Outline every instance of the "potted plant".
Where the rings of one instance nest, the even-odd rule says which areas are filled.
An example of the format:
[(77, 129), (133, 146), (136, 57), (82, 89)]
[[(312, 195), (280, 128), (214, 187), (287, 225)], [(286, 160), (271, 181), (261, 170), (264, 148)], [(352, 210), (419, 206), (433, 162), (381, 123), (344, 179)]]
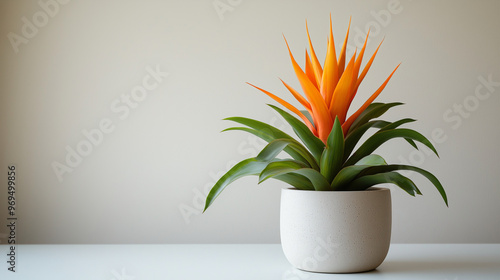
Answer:
[[(307, 271), (338, 273), (359, 272), (375, 269), (385, 258), (390, 244), (391, 222), (391, 206), (390, 189), (372, 187), (384, 183), (394, 184), (412, 196), (422, 194), (413, 181), (397, 171), (404, 170), (414, 171), (426, 177), (437, 189), (448, 206), (447, 196), (439, 180), (430, 172), (414, 166), (398, 164), (389, 164), (379, 155), (372, 153), (381, 145), (394, 138), (402, 138), (416, 149), (418, 141), (438, 155), (432, 143), (418, 132), (401, 126), (416, 120), (407, 118), (391, 122), (379, 119), (387, 110), (403, 103), (375, 103), (374, 101), (386, 86), (399, 65), (394, 70), (376, 91), (365, 101), (363, 105), (348, 117), (348, 110), (379, 49), (381, 43), (366, 64), (361, 68), (369, 33), (362, 48), (348, 59), (346, 53), (350, 24), (339, 55), (337, 56), (330, 17), (330, 30), (325, 63), (321, 65), (313, 48), (306, 23), (310, 54), (306, 50), (304, 70), (298, 65), (285, 39), (295, 73), (300, 83), (304, 96), (283, 81), (284, 85), (305, 109), (301, 111), (283, 99), (261, 88), (254, 86), (282, 105), (298, 117), (276, 106), (269, 105), (273, 110), (277, 111), (292, 128), (299, 140), (268, 124), (244, 117), (232, 117), (226, 119), (243, 125), (226, 129), (244, 131), (258, 136), (268, 143), (256, 157), (245, 159), (235, 165), (217, 181), (206, 198), (205, 211), (228, 185), (242, 176), (257, 175), (260, 183), (272, 178), (286, 182), (291, 187), (282, 190), (280, 222), (281, 242), (286, 257), (296, 267)], [(288, 158), (278, 158), (283, 152), (287, 154)], [(371, 135), (366, 135), (369, 129), (376, 129)], [(367, 140), (359, 143), (363, 135)]]

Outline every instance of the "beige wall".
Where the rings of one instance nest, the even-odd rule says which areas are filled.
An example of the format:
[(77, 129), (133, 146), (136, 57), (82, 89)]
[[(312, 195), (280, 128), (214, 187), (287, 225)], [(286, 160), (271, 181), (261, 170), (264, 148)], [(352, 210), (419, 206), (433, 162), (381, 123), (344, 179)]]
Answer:
[[(199, 215), (204, 191), (233, 161), (254, 155), (263, 143), (242, 133), (218, 133), (230, 125), (221, 118), (237, 115), (251, 117), (283, 126), (283, 122), (264, 105), (272, 101), (244, 83), (252, 82), (290, 100), (277, 76), (297, 86), (282, 36), (286, 36), (294, 53), (302, 64), (306, 43), (305, 22), (306, 18), (319, 56), (324, 57), (329, 16), (332, 12), (337, 45), (343, 39), (349, 18), (352, 14), (350, 53), (357, 46), (366, 28), (372, 27), (369, 54), (386, 37), (376, 60), (353, 106), (357, 107), (385, 78), (398, 63), (402, 65), (378, 100), (382, 102), (399, 101), (407, 104), (387, 114), (388, 119), (411, 117), (419, 120), (413, 127), (434, 140), (442, 158), (413, 151), (406, 143), (393, 141), (379, 151), (391, 162), (409, 162), (431, 171), (439, 177), (448, 192), (451, 207), (446, 208), (432, 185), (417, 175), (411, 177), (419, 184), (425, 196), (413, 198), (393, 186), (393, 243), (459, 243), (500, 242), (500, 171), (500, 132), (498, 128), (500, 97), (500, 22), (498, 1), (265, 1), (261, 0), (145, 1), (19, 1), (0, 1), (0, 105), (0, 149), (1, 186), (7, 185), (7, 166), (15, 164), (17, 171), (17, 239), (22, 243), (279, 243), (279, 198), (282, 184), (270, 181), (257, 187), (255, 178), (242, 179), (228, 188), (206, 214)], [(7, 189), (0, 187), (0, 224), (6, 221)], [(6, 243), (6, 227), (0, 227), (0, 241)]]

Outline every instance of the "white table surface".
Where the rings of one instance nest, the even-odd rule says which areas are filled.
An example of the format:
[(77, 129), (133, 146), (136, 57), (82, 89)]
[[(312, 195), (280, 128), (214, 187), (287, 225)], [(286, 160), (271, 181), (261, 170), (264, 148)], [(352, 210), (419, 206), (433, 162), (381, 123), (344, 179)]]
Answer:
[[(17, 245), (15, 273), (8, 271), (8, 264), (4, 261), (0, 266), (0, 280), (28, 279), (109, 280), (191, 279), (229, 279), (236, 280), (249, 279), (256, 280), (271, 279), (275, 280), (330, 279), (422, 279), (455, 280), (500, 279), (500, 244), (392, 244), (388, 256), (382, 265), (374, 271), (354, 274), (322, 274), (305, 272), (295, 269), (287, 262), (279, 244), (187, 244), (183, 245)], [(1, 259), (7, 260), (8, 245), (0, 245)]]

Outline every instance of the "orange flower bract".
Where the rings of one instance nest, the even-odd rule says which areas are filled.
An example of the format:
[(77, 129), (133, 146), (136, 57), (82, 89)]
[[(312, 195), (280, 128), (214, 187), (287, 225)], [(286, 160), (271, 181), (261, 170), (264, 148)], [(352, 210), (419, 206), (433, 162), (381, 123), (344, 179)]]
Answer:
[(347, 113), (361, 83), (371, 66), (380, 46), (380, 44), (360, 73), (361, 65), (369, 35), (369, 31), (363, 46), (359, 53), (355, 52), (350, 59), (346, 60), (346, 50), (350, 26), (350, 22), (340, 54), (338, 58), (336, 53), (331, 18), (326, 57), (322, 67), (313, 48), (306, 21), (306, 28), (310, 51), (305, 53), (305, 72), (297, 63), (285, 39), (294, 71), (300, 83), (304, 96), (284, 82), (283, 83), (290, 92), (309, 113), (312, 117), (313, 123), (298, 109), (286, 101), (271, 93), (256, 86), (252, 85), (272, 98), (300, 117), (313, 133), (325, 143), (331, 131), (335, 118), (339, 118), (345, 136), (354, 121), (375, 99), (383, 90), (398, 67), (398, 65), (384, 82), (366, 101), (361, 107), (347, 118)]

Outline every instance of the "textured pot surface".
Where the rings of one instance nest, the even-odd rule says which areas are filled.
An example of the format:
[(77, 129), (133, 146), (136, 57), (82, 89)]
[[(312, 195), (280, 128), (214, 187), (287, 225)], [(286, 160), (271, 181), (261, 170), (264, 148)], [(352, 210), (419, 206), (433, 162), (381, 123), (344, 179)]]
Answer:
[(386, 257), (390, 244), (392, 219), (390, 190), (383, 188), (371, 188), (364, 191), (337, 192), (305, 191), (293, 189), (283, 189), (281, 195), (280, 230), (282, 247), (285, 255), (291, 264), (300, 269), (308, 271), (332, 273), (351, 273), (372, 270), (379, 266)]

